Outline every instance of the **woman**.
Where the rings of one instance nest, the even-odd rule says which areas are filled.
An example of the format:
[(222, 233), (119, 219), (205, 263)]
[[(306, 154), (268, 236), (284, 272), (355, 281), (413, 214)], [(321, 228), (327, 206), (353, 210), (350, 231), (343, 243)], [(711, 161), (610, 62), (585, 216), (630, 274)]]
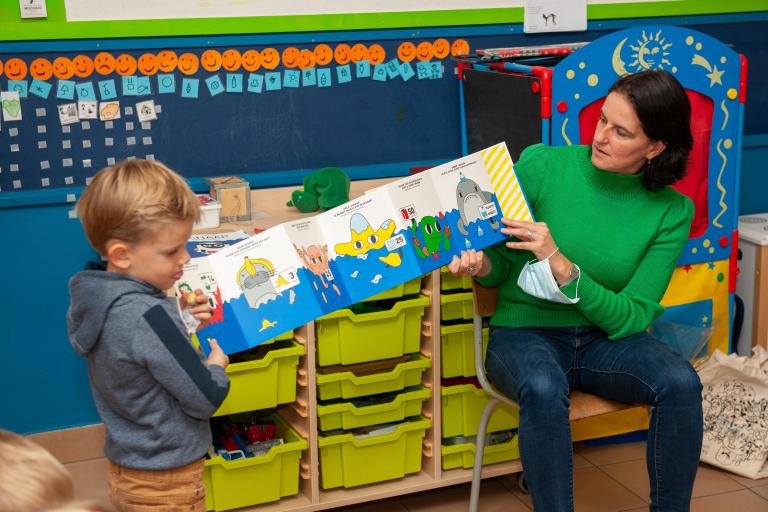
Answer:
[(499, 300), (492, 327), (485, 368), (497, 388), (520, 403), (519, 447), (535, 510), (545, 512), (572, 511), (572, 445), (568, 418), (569, 390), (576, 389), (626, 403), (644, 403), (652, 406), (647, 446), (647, 465), (650, 479), (651, 511), (688, 511), (700, 452), (702, 433), (701, 384), (690, 364), (648, 333), (648, 326), (664, 312), (660, 302), (686, 241), (693, 215), (693, 202), (667, 186), (683, 177), (692, 142), (689, 101), (679, 82), (665, 71), (646, 71), (621, 78), (612, 86), (603, 106), (591, 146), (549, 147), (537, 144), (524, 150), (515, 168), (537, 223), (504, 220), (502, 232), (514, 239), (483, 252), (465, 252), (448, 266), (454, 274), (477, 276), (479, 284), (499, 288)]

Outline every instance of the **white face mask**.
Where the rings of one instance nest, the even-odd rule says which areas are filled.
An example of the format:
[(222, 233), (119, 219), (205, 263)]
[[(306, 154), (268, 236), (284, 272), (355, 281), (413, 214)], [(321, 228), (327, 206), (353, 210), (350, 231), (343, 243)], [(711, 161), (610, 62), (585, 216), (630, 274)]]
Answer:
[(558, 285), (552, 273), (549, 261), (551, 255), (542, 261), (532, 260), (526, 263), (521, 272), (518, 278), (518, 286), (528, 294), (538, 298), (554, 302), (569, 304), (575, 304), (579, 301), (578, 292), (578, 279), (576, 286), (576, 298), (572, 299), (563, 294)]

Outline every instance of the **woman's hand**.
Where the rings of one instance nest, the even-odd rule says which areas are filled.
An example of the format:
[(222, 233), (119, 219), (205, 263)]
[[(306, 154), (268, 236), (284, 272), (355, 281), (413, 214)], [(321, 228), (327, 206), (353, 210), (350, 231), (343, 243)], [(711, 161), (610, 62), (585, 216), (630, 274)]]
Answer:
[(550, 268), (557, 282), (561, 285), (569, 279), (571, 268), (573, 264), (568, 258), (559, 251), (546, 223), (538, 222), (516, 221), (502, 218), (502, 223), (507, 227), (500, 229), (503, 234), (515, 237), (521, 241), (506, 241), (506, 246), (512, 249), (531, 251), (540, 262), (549, 257)]
[(483, 277), (489, 274), (491, 270), (491, 261), (484, 257), (483, 251), (468, 250), (470, 251), (461, 251), (461, 257), (454, 256), (452, 260), (447, 266), (448, 270), (455, 275), (466, 275), (476, 277)]
[(213, 311), (210, 306), (209, 301), (209, 297), (200, 289), (196, 289), (195, 291), (181, 296), (180, 301), (180, 306), (183, 308), (188, 308), (189, 312), (201, 323), (197, 327), (198, 331), (204, 328), (210, 320), (213, 315)]

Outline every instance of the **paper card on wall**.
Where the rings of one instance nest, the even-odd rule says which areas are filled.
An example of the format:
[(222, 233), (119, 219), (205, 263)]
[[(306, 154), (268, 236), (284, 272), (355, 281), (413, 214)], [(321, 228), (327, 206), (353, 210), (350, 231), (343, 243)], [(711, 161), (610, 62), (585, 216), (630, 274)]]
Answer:
[(7, 87), (8, 91), (18, 92), (20, 98), (27, 98), (28, 92), (28, 82), (25, 80), (8, 80)]
[(101, 100), (106, 100), (115, 99), (117, 96), (117, 91), (114, 79), (110, 79), (106, 80), (102, 80), (98, 82), (98, 86)]
[(264, 76), (260, 74), (255, 74), (251, 73), (248, 78), (247, 92), (252, 93), (261, 93), (263, 88)]
[(415, 72), (410, 62), (403, 62), (400, 66), (399, 72), (401, 77), (402, 77), (403, 81), (407, 81), (415, 75)]
[(332, 84), (332, 78), (331, 72), (329, 68), (317, 68), (317, 82), (319, 87), (330, 87)]
[(344, 65), (336, 67), (337, 79), (338, 83), (347, 83), (351, 81), (352, 77), (351, 70), (349, 64)]
[(152, 93), (150, 77), (146, 76), (142, 76), (137, 78), (137, 95), (148, 95)]
[(311, 288), (320, 307), (326, 313), (345, 307), (353, 303), (347, 291), (345, 282), (340, 273), (328, 241), (322, 228), (319, 217), (317, 216), (287, 222), (282, 225), (291, 241), (295, 250), (302, 262), (302, 266), (299, 270), (299, 279), (311, 283)]
[(317, 86), (317, 79), (316, 72), (315, 68), (308, 68), (302, 71), (302, 84), (304, 87), (313, 86)]
[(58, 80), (57, 86), (56, 97), (59, 99), (66, 99), (70, 100), (74, 99), (75, 89), (75, 82), (68, 80)]
[(156, 108), (153, 100), (147, 100), (136, 104), (136, 110), (137, 116), (140, 122), (144, 122), (153, 120), (157, 120)]
[(282, 86), (281, 83), (281, 74), (278, 72), (269, 72), (265, 74), (265, 82), (267, 91), (273, 91), (280, 90)]
[(226, 93), (243, 93), (243, 75), (239, 74), (228, 73), (226, 76)]
[(285, 70), (283, 78), (283, 86), (287, 88), (299, 88), (301, 80), (300, 71), (296, 70)]
[(211, 96), (215, 96), (224, 92), (225, 88), (218, 75), (214, 75), (204, 80)]
[(366, 78), (371, 76), (371, 66), (369, 60), (362, 60), (355, 63), (356, 77), (359, 78)]
[(184, 78), (182, 81), (181, 96), (187, 98), (198, 98), (199, 83), (199, 79), (194, 79)]
[(0, 102), (2, 105), (2, 118), (6, 121), (21, 121), (22, 119), (21, 102), (19, 93), (15, 91), (4, 91), (0, 93)]
[(529, 33), (571, 31), (585, 31), (587, 27), (587, 0), (524, 0), (524, 32)]
[(318, 216), (320, 224), (329, 243), (330, 258), (334, 260), (345, 283), (351, 300), (355, 303), (423, 274), (411, 246), (411, 239), (406, 230), (398, 230), (396, 221), (399, 214), (395, 209), (387, 193), (381, 189), (376, 189), (357, 199), (330, 210)]
[(431, 79), (431, 65), (430, 61), (421, 61), (417, 63), (416, 68), (417, 78), (420, 80), (427, 79)]
[(443, 76), (443, 66), (442, 62), (438, 61), (430, 61), (430, 67), (431, 79), (441, 79)]
[(37, 96), (44, 99), (47, 99), (49, 95), (52, 88), (51, 84), (47, 82), (35, 79), (30, 83), (29, 93)]
[(388, 78), (391, 80), (392, 79), (399, 75), (400, 69), (400, 63), (399, 59), (395, 58), (385, 63)]
[(105, 102), (101, 102), (99, 105), (99, 119), (103, 121), (111, 121), (117, 119), (121, 117), (120, 105), (119, 101), (109, 101)]
[(175, 93), (176, 89), (176, 85), (175, 76), (172, 74), (160, 74), (157, 76), (158, 92), (160, 94), (164, 94)]
[(373, 72), (373, 80), (378, 81), (382, 81), (382, 82), (387, 80), (387, 70), (385, 64), (375, 64)]
[(57, 105), (60, 123), (63, 126), (73, 124), (79, 122), (78, 107), (77, 103), (73, 103), (61, 104)]
[(78, 103), (78, 115), (79, 119), (98, 119), (98, 105), (97, 101), (90, 100), (84, 101), (80, 100)]
[(76, 89), (77, 95), (79, 100), (84, 100), (88, 101), (95, 100), (96, 97), (93, 85), (91, 82), (85, 82), (76, 84)]
[(128, 76), (122, 76), (122, 94), (125, 96), (137, 96), (137, 77), (132, 75)]

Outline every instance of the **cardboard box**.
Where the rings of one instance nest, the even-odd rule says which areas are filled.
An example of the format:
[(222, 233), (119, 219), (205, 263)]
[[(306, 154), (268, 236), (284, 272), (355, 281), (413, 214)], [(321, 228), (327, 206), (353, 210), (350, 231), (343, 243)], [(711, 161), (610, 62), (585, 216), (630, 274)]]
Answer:
[(250, 187), (249, 182), (238, 176), (225, 177), (209, 178), (205, 180), (209, 187), (210, 196), (221, 204), (220, 218), (222, 222), (226, 222), (250, 220), (251, 216), (250, 195)]

